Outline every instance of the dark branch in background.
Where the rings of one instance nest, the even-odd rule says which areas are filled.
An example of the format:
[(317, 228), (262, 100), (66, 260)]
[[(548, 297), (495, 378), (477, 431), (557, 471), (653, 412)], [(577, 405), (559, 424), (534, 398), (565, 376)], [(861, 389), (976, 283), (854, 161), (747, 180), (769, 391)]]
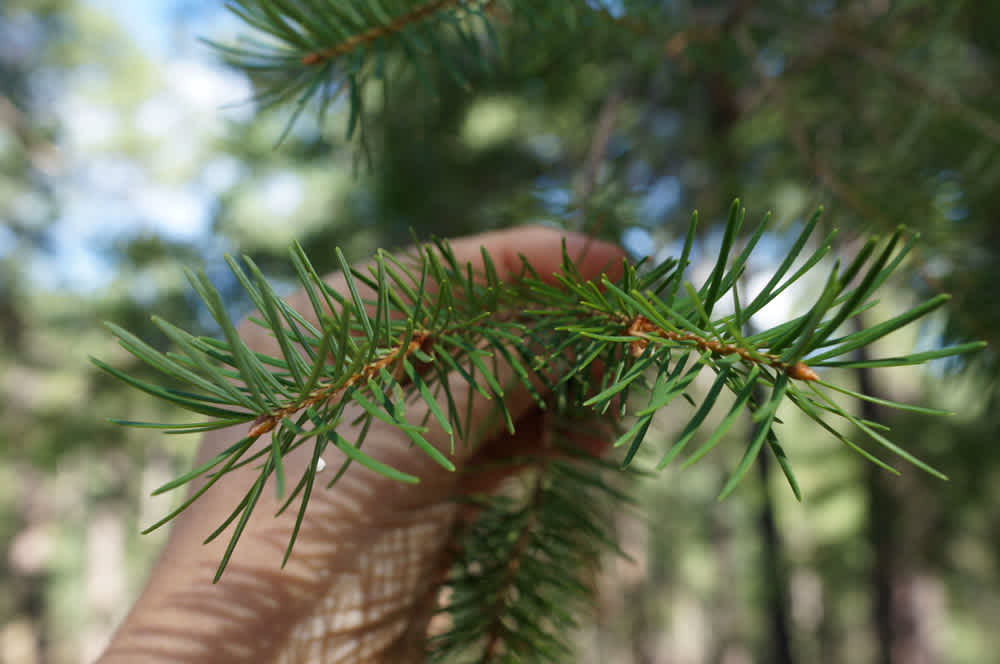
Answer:
[[(604, 160), (608, 144), (614, 131), (618, 113), (625, 98), (623, 90), (619, 88), (614, 88), (607, 95), (601, 107), (582, 172), (582, 179), (578, 195), (581, 202), (581, 221), (586, 219), (587, 204), (594, 191), (601, 166)], [(585, 230), (581, 224), (578, 230)], [(592, 236), (597, 233), (591, 232)]]
[(607, 94), (601, 107), (581, 176), (582, 180), (577, 196), (579, 203), (577, 230), (588, 234), (589, 238), (580, 253), (579, 260), (588, 253), (592, 239), (598, 237), (605, 215), (598, 215), (589, 229), (585, 226), (591, 217), (589, 213), (591, 198), (594, 192), (601, 166), (604, 160), (610, 139), (614, 131), (619, 110), (625, 98), (624, 91), (619, 87), (615, 87)]
[(1000, 144), (1000, 123), (984, 113), (964, 102), (958, 92), (952, 89), (944, 88), (928, 81), (925, 74), (918, 75), (906, 68), (891, 56), (866, 41), (858, 38), (846, 29), (834, 30), (834, 44), (847, 54), (860, 57), (875, 68), (888, 74), (911, 90), (916, 92), (938, 107), (943, 108), (993, 142)]
[[(897, 639), (897, 622), (894, 596), (895, 576), (894, 569), (900, 564), (895, 549), (898, 507), (891, 492), (879, 474), (865, 468), (865, 482), (868, 496), (867, 533), (872, 552), (872, 560), (870, 569), (871, 583), (873, 590), (870, 609), (876, 635), (878, 664), (894, 664), (893, 650)], [(856, 370), (860, 389), (869, 394), (876, 394), (870, 368), (860, 368)], [(876, 404), (866, 403), (862, 407), (862, 416), (873, 422), (882, 421)], [(861, 360), (867, 359), (864, 349), (859, 349), (858, 356)]]
[[(868, 496), (866, 532), (872, 552), (869, 573), (873, 590), (870, 608), (877, 645), (876, 664), (919, 664), (933, 659), (926, 646), (930, 637), (922, 627), (930, 621), (921, 620), (919, 600), (914, 597), (914, 578), (916, 574), (911, 552), (905, 543), (912, 541), (912, 529), (907, 520), (902, 506), (907, 500), (905, 483), (890, 483), (884, 475), (866, 467), (864, 471), (864, 483)], [(873, 396), (880, 396), (871, 367), (861, 367), (856, 370), (859, 389)], [(890, 414), (876, 402), (862, 402), (861, 415), (870, 421), (886, 424)], [(862, 348), (857, 352), (860, 360), (868, 359), (867, 349)]]
[(882, 213), (844, 180), (836, 172), (811, 145), (807, 131), (797, 115), (793, 104), (789, 103), (782, 82), (766, 74), (758, 60), (758, 49), (748, 29), (744, 26), (735, 32), (735, 40), (746, 60), (753, 70), (763, 94), (756, 99), (757, 104), (767, 95), (775, 98), (783, 118), (788, 127), (789, 139), (803, 161), (812, 169), (822, 186), (830, 190), (836, 198), (846, 203), (860, 217), (878, 221), (880, 226), (887, 227), (891, 226)]
[[(787, 556), (776, 522), (774, 501), (770, 484), (771, 456), (764, 454), (758, 458), (757, 471), (761, 495), (761, 503), (758, 513), (758, 524), (762, 550), (760, 561), (762, 572), (762, 584), (770, 627), (770, 650), (766, 660), (775, 664), (794, 664), (797, 660), (793, 655), (791, 623), (789, 613), (791, 595), (789, 585)], [(758, 391), (758, 399), (763, 401), (765, 395)]]

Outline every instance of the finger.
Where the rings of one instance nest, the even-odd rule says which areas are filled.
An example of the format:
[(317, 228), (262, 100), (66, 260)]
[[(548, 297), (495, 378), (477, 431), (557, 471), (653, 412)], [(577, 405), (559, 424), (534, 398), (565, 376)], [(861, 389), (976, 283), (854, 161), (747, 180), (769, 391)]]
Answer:
[[(535, 226), (485, 234), (457, 240), (450, 244), (459, 264), (469, 262), (475, 270), (483, 268), (482, 249), (489, 254), (500, 279), (511, 280), (523, 273), (522, 255), (542, 280), (551, 283), (558, 283), (554, 276), (562, 269), (563, 243), (569, 257), (577, 257), (576, 268), (584, 279), (593, 279), (606, 272), (612, 280), (621, 274), (623, 253), (621, 249), (611, 244), (594, 240), (578, 233), (567, 233), (543, 227)], [(477, 450), (476, 440), (490, 440), (504, 433), (503, 421), (499, 416), (498, 404), (457, 383), (452, 382), (467, 398), (472, 399), (470, 425), (478, 427), (474, 441), (459, 451), (460, 460), (467, 458)], [(520, 381), (512, 368), (505, 362), (497, 361), (495, 367), (497, 382), (504, 388), (503, 405), (515, 424), (537, 409), (538, 405), (528, 389)], [(542, 391), (545, 387), (537, 379), (534, 384), (536, 391)]]
[(523, 266), (521, 258), (522, 254), (542, 279), (549, 283), (556, 283), (554, 276), (562, 267), (562, 244), (565, 239), (567, 253), (572, 257), (581, 276), (588, 279), (595, 278), (605, 271), (613, 279), (621, 274), (623, 251), (615, 245), (590, 238), (583, 234), (566, 232), (540, 226), (527, 226), (462, 238), (452, 241), (450, 245), (460, 263), (470, 262), (474, 269), (483, 269), (481, 247), (488, 252), (502, 280), (508, 280), (521, 274)]

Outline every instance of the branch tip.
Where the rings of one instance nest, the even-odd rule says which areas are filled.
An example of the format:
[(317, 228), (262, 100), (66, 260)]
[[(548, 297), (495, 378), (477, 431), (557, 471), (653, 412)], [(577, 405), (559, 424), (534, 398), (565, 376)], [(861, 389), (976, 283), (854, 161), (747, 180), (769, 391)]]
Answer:
[(301, 59), (301, 63), (306, 66), (313, 66), (335, 58), (350, 52), (363, 45), (374, 41), (382, 37), (400, 32), (410, 25), (421, 21), (443, 9), (453, 6), (463, 4), (464, 0), (432, 0), (416, 7), (410, 11), (400, 15), (387, 24), (374, 26), (333, 46), (306, 54)]
[(679, 333), (662, 329), (642, 315), (637, 315), (629, 321), (626, 333), (639, 338), (630, 343), (630, 353), (635, 358), (640, 357), (650, 343), (648, 336), (653, 335), (675, 341), (690, 341), (703, 351), (708, 351), (721, 356), (736, 354), (746, 361), (753, 364), (764, 364), (787, 374), (790, 378), (807, 381), (816, 381), (820, 377), (807, 365), (801, 361), (794, 364), (783, 363), (777, 355), (763, 353), (734, 344), (725, 344), (720, 341), (705, 338), (693, 333)]

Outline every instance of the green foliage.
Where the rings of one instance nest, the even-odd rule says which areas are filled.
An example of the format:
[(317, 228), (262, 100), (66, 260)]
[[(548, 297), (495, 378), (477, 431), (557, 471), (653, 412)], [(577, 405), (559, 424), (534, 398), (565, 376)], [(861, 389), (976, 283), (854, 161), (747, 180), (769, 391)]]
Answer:
[[(379, 0), (362, 4), (316, 0), (309, 2), (275, 2), (255, 0), (241, 0), (228, 4), (231, 10), (271, 41), (251, 40), (240, 46), (215, 45), (238, 66), (259, 77), (274, 79), (257, 99), (264, 107), (292, 100), (298, 106), (285, 132), (313, 98), (319, 98), (319, 109), (322, 115), (339, 95), (346, 94), (350, 106), (347, 136), (364, 129), (363, 88), (371, 78), (384, 80), (393, 55), (400, 52), (419, 69), (421, 59), (431, 55), (445, 64), (451, 62), (446, 41), (457, 41), (486, 66), (485, 46), (476, 30), (477, 26), (489, 28), (490, 21), (485, 12), (493, 0), (433, 0), (422, 2), (407, 0)], [(465, 83), (460, 68), (452, 66), (450, 70), (458, 81)]]
[[(504, 661), (564, 662), (573, 652), (570, 637), (580, 615), (592, 605), (594, 590), (589, 580), (606, 552), (621, 554), (609, 529), (614, 515), (631, 502), (628, 495), (614, 488), (603, 474), (611, 465), (563, 446), (567, 459), (538, 463), (519, 495), (481, 496), (469, 499), (470, 505), (481, 509), (475, 520), (456, 536), (457, 560), (443, 586), (452, 592), (443, 611), (449, 615), (449, 629), (429, 639), (430, 661), (463, 662)], [(568, 421), (580, 426), (588, 417), (573, 421), (568, 412), (559, 414), (563, 428)]]
[(297, 118), (314, 99), (321, 119), (337, 98), (345, 94), (348, 106), (347, 138), (364, 133), (367, 110), (364, 92), (369, 81), (388, 82), (398, 64), (414, 68), (424, 87), (433, 94), (433, 83), (423, 64), (426, 60), (445, 68), (455, 83), (467, 89), (469, 64), (481, 71), (489, 71), (498, 46), (493, 24), (499, 18), (515, 13), (527, 21), (572, 23), (578, 12), (575, 3), (546, 3), (535, 0), (375, 0), (363, 3), (322, 0), (306, 2), (275, 2), (267, 0), (236, 0), (227, 6), (259, 34), (236, 46), (210, 42), (234, 64), (259, 80), (263, 88), (255, 100), (263, 107), (289, 102), (296, 106), (281, 138), (285, 137)]
[[(86, 591), (87, 546), (110, 512), (125, 533), (149, 522), (146, 482), (186, 459), (197, 437), (156, 439), (154, 430), (116, 430), (94, 420), (93, 413), (129, 413), (130, 419), (176, 421), (177, 412), (111, 376), (79, 365), (80, 352), (108, 343), (91, 322), (107, 317), (161, 351), (168, 337), (149, 318), (149, 310), (187, 330), (199, 330), (191, 298), (176, 291), (174, 265), (204, 261), (231, 311), (247, 306), (244, 295), (211, 270), (218, 241), (249, 254), (269, 279), (293, 272), (282, 251), (293, 231), (322, 275), (338, 266), (332, 245), (355, 257), (407, 241), (409, 229), (451, 237), (537, 218), (580, 224), (578, 193), (592, 167), (597, 185), (586, 206), (604, 238), (618, 242), (641, 230), (652, 255), (683, 234), (683, 210), (698, 207), (703, 219), (691, 255), (711, 250), (732, 191), (773, 207), (779, 220), (797, 220), (819, 200), (829, 205), (841, 230), (837, 250), (852, 256), (856, 235), (906, 224), (924, 238), (898, 269), (878, 308), (862, 314), (868, 326), (914, 291), (955, 297), (921, 323), (920, 349), (935, 348), (942, 323), (948, 339), (997, 338), (1000, 237), (993, 222), (1000, 192), (998, 64), (1000, 3), (866, 2), (810, 3), (502, 2), (462, 24), (479, 39), (468, 48), (433, 17), (424, 24), (441, 52), (405, 54), (402, 40), (381, 39), (386, 79), (373, 66), (359, 83), (361, 105), (354, 136), (367, 126), (380, 168), (351, 180), (350, 153), (335, 146), (349, 120), (350, 85), (333, 70), (325, 81), (344, 90), (319, 128), (303, 116), (278, 152), (271, 149), (280, 129), (272, 115), (227, 123), (225, 136), (175, 161), (179, 125), (188, 140), (218, 125), (184, 99), (184, 119), (159, 123), (155, 140), (135, 112), (177, 97), (169, 60), (187, 62), (186, 34), (211, 34), (212, 3), (165, 3), (153, 35), (104, 3), (12, 0), (0, 8), (6, 55), (0, 61), (0, 219), (0, 322), (5, 432), (0, 537), (12, 555), (0, 585), (9, 590), (0, 604), (4, 624), (33, 626), (27, 640), (42, 661), (76, 661), (115, 617)], [(870, 353), (865, 347), (833, 360), (850, 366), (821, 373), (828, 397), (866, 395), (849, 412), (893, 427), (891, 438), (953, 480), (946, 485), (915, 473), (898, 478), (840, 453), (833, 438), (813, 437), (796, 412), (776, 426), (809, 501), (793, 508), (789, 491), (773, 496), (796, 581), (818, 582), (815, 612), (796, 610), (789, 637), (803, 661), (859, 661), (876, 642), (885, 652), (910, 652), (913, 639), (936, 646), (930, 659), (987, 662), (995, 650), (997, 461), (997, 409), (979, 405), (996, 397), (996, 352), (980, 353), (961, 379), (939, 368), (881, 373), (872, 357), (899, 355), (905, 331)], [(711, 505), (750, 440), (743, 409), (718, 375), (704, 371), (688, 392), (697, 401), (675, 431), (672, 411), (652, 420), (636, 460), (702, 462), (675, 481), (646, 482), (638, 491), (653, 513), (647, 541), (622, 528), (623, 544), (640, 553), (641, 585), (632, 592), (623, 578), (601, 596), (603, 618), (621, 590), (629, 603), (601, 620), (596, 638), (612, 651), (655, 641), (637, 660), (675, 657), (661, 611), (692, 610), (713, 637), (689, 658), (715, 662), (734, 646), (768, 662), (764, 597), (780, 585), (751, 562), (763, 536), (753, 510), (764, 503), (753, 467), (734, 500)], [(116, 283), (87, 294), (41, 291), (34, 266), (68, 230), (49, 221), (76, 217), (81, 206), (99, 214), (111, 209), (91, 197), (118, 186), (102, 167), (110, 156), (146, 173), (127, 198), (141, 201), (151, 183), (185, 186), (222, 156), (245, 175), (212, 193), (214, 232), (179, 248), (136, 213), (143, 234), (133, 237), (111, 222), (88, 248), (115, 246)], [(134, 590), (164, 532), (129, 539), (114, 587)], [(307, 183), (307, 206), (270, 210), (259, 201), (275, 173)], [(903, 598), (886, 624), (916, 624), (904, 634), (882, 631), (859, 610), (859, 596), (885, 607), (884, 595)], [(296, 60), (284, 68), (247, 69), (259, 92), (280, 87), (309, 70)], [(888, 398), (959, 409), (958, 417), (928, 419), (877, 407)], [(910, 579), (934, 584), (949, 607), (945, 622), (925, 620), (922, 587), (901, 586)], [(104, 349), (94, 353), (132, 377), (155, 381), (152, 370)], [(500, 108), (508, 122), (483, 142), (466, 141), (465, 129), (484, 125)], [(646, 208), (661, 180), (678, 186), (675, 206)], [(116, 120), (98, 137), (84, 121), (96, 112)], [(169, 39), (170, 49), (134, 48), (151, 36)], [(710, 413), (700, 395), (717, 390), (723, 400)], [(648, 396), (640, 391), (629, 417), (641, 417)], [(887, 508), (878, 498), (878, 486), (898, 497)], [(133, 251), (147, 242), (163, 243), (163, 252)], [(748, 268), (747, 284), (760, 276), (760, 258)], [(311, 3), (322, 10), (366, 2)], [(714, 436), (722, 418), (733, 419), (725, 436)], [(696, 457), (711, 435), (719, 449)], [(406, 13), (417, 3), (381, 3)], [(603, 19), (565, 22), (559, 13)], [(283, 41), (264, 35), (267, 54)], [(765, 235), (761, 255), (775, 268)], [(319, 86), (306, 113), (321, 106)], [(761, 569), (778, 559), (762, 550)], [(606, 21), (602, 3), (621, 18)], [(127, 598), (102, 596), (117, 608)], [(607, 149), (594, 136), (608, 130)]]
[[(108, 324), (124, 348), (168, 378), (188, 385), (183, 390), (138, 380), (95, 359), (100, 367), (140, 389), (204, 418), (185, 424), (121, 422), (184, 434), (246, 424), (248, 431), (216, 457), (160, 488), (157, 493), (181, 487), (200, 475), (209, 478), (198, 491), (149, 530), (168, 522), (231, 470), (257, 463), (259, 477), (209, 540), (236, 523), (215, 579), (219, 579), (269, 478), (274, 475), (286, 509), (298, 501), (298, 521), (285, 553), (287, 560), (316, 481), (317, 463), (310, 464), (288, 492), (282, 459), (293, 450), (308, 444), (315, 462), (331, 446), (343, 453), (344, 468), (353, 462), (405, 483), (421, 479), (387, 466), (360, 449), (374, 419), (399, 428), (423, 454), (452, 471), (453, 462), (424, 437), (430, 417), (449, 435), (467, 442), (471, 425), (448, 378), (454, 372), (493, 404), (511, 432), (515, 424), (506, 409), (497, 365), (507, 362), (517, 380), (544, 408), (555, 402), (557, 414), (587, 408), (597, 415), (631, 415), (615, 445), (625, 447), (624, 467), (634, 459), (657, 412), (687, 392), (702, 370), (715, 374), (712, 385), (659, 466), (663, 467), (684, 451), (725, 389), (736, 396), (728, 413), (689, 458), (688, 464), (706, 455), (744, 410), (758, 423), (757, 432), (719, 497), (730, 495), (765, 446), (776, 457), (797, 497), (800, 489), (777, 436), (778, 406), (788, 401), (851, 448), (887, 470), (892, 467), (826, 422), (825, 415), (846, 420), (888, 451), (939, 477), (943, 475), (885, 438), (878, 424), (854, 416), (821, 388), (867, 398), (821, 379), (823, 367), (852, 365), (851, 354), (941, 306), (947, 298), (938, 296), (896, 317), (863, 330), (844, 333), (842, 324), (874, 305), (874, 292), (905, 259), (913, 240), (898, 248), (904, 234), (900, 229), (881, 245), (873, 239), (845, 269), (836, 263), (809, 311), (773, 328), (744, 336), (753, 315), (814, 269), (831, 248), (831, 236), (807, 252), (819, 213), (802, 230), (792, 251), (763, 290), (750, 302), (741, 302), (736, 288), (754, 248), (767, 229), (766, 217), (738, 254), (734, 240), (743, 225), (744, 210), (734, 201), (717, 263), (700, 289), (686, 280), (687, 254), (652, 266), (625, 264), (622, 279), (585, 280), (575, 269), (576, 257), (564, 252), (556, 286), (545, 282), (526, 261), (518, 279), (502, 282), (485, 250), (483, 271), (459, 263), (446, 241), (422, 245), (413, 256), (398, 258), (381, 250), (366, 268), (350, 267), (338, 249), (348, 291), (342, 294), (323, 282), (300, 247), (294, 247), (290, 257), (313, 310), (299, 313), (277, 296), (253, 261), (228, 264), (259, 313), (253, 320), (273, 334), (282, 353), (275, 358), (253, 351), (240, 337), (217, 290), (203, 273), (188, 273), (191, 284), (225, 334), (222, 340), (195, 336), (161, 319), (154, 320), (179, 351), (162, 353), (125, 330)], [(905, 365), (975, 351), (983, 344), (971, 343), (911, 355), (863, 362), (865, 366)], [(523, 511), (500, 501), (478, 527), (508, 533)], [(361, 407), (360, 434), (350, 441), (340, 433), (349, 406)], [(567, 515), (580, 536), (592, 536), (591, 514)], [(426, 415), (417, 422), (407, 417), (407, 402), (425, 403)], [(607, 488), (599, 476), (572, 473), (563, 478)], [(271, 444), (249, 453), (257, 440), (269, 433)], [(457, 623), (455, 638), (467, 642), (465, 623)], [(733, 313), (712, 315), (731, 299)], [(544, 519), (531, 528), (533, 538), (546, 528)], [(536, 490), (551, 486), (544, 472)], [(531, 519), (555, 517), (543, 509)], [(884, 406), (908, 407), (879, 399)]]
[[(519, 279), (501, 283), (487, 256), (482, 274), (458, 263), (445, 242), (434, 242), (407, 259), (380, 252), (368, 269), (352, 269), (338, 251), (348, 288), (343, 294), (324, 285), (301, 247), (292, 251), (292, 264), (313, 310), (297, 313), (279, 298), (252, 260), (229, 266), (281, 350), (276, 358), (255, 353), (241, 340), (220, 295), (202, 273), (189, 278), (224, 333), (224, 340), (197, 337), (159, 318), (154, 322), (179, 350), (164, 354), (117, 326), (110, 327), (125, 348), (174, 381), (188, 384), (184, 391), (135, 379), (100, 362), (98, 366), (154, 395), (207, 418), (185, 425), (125, 422), (187, 433), (245, 424), (248, 433), (220, 455), (160, 489), (165, 492), (205, 475), (208, 483), (155, 528), (174, 517), (230, 470), (255, 463), (260, 475), (213, 538), (233, 523), (237, 524), (217, 574), (221, 574), (268, 479), (274, 476), (286, 510), (296, 504), (300, 524), (316, 480), (316, 463), (330, 446), (344, 453), (342, 471), (353, 462), (405, 483), (421, 480), (375, 460), (360, 449), (374, 420), (396, 426), (443, 468), (454, 470), (451, 458), (424, 438), (431, 419), (450, 436), (467, 443), (471, 425), (446, 378), (456, 374), (493, 403), (509, 428), (499, 364), (511, 366), (516, 380), (561, 422), (579, 411), (622, 424), (615, 446), (622, 448), (625, 467), (637, 458), (657, 413), (682, 396), (695, 406), (657, 468), (685, 456), (684, 466), (703, 458), (747, 411), (757, 428), (718, 497), (731, 495), (761, 453), (773, 454), (797, 498), (802, 493), (779, 437), (781, 404), (792, 404), (817, 426), (882, 468), (896, 472), (886, 461), (833, 426), (842, 419), (881, 448), (940, 478), (944, 475), (887, 439), (882, 425), (839, 404), (832, 393), (926, 415), (942, 412), (903, 404), (831, 383), (823, 368), (868, 368), (917, 364), (982, 348), (978, 342), (876, 360), (855, 353), (941, 307), (949, 297), (940, 294), (902, 314), (863, 329), (846, 331), (848, 325), (876, 304), (875, 291), (903, 264), (916, 239), (897, 229), (882, 242), (868, 241), (845, 267), (837, 263), (806, 313), (768, 329), (755, 331), (753, 316), (817, 267), (832, 250), (833, 235), (815, 243), (818, 214), (809, 220), (763, 290), (747, 302), (738, 293), (749, 259), (768, 228), (766, 219), (738, 250), (744, 212), (732, 205), (716, 264), (700, 288), (685, 277), (696, 231), (693, 221), (680, 260), (625, 266), (622, 279), (583, 280), (566, 254), (555, 287), (542, 280), (527, 263)], [(493, 28), (515, 17), (533, 25), (571, 25), (581, 15), (612, 17), (595, 4), (444, 0), (355, 3), (316, 0), (311, 2), (233, 2), (230, 7), (268, 40), (222, 50), (255, 78), (262, 106), (291, 102), (294, 108), (282, 138), (314, 99), (321, 118), (340, 95), (346, 95), (348, 137), (365, 134), (373, 81), (388, 82), (396, 71), (411, 70), (432, 95), (442, 83), (433, 70), (444, 71), (459, 88), (468, 87), (470, 65), (487, 72), (499, 43)], [(462, 551), (452, 575), (451, 627), (435, 644), (441, 656), (553, 660), (566, 653), (564, 635), (589, 597), (584, 573), (611, 543), (599, 509), (582, 509), (570, 498), (599, 493), (618, 505), (626, 496), (613, 490), (600, 461), (588, 458), (556, 462), (543, 458), (530, 460), (532, 485), (513, 495), (477, 499), (481, 517), (456, 537)], [(720, 20), (676, 36), (666, 48), (693, 72), (723, 58), (725, 35), (731, 30), (740, 62), (711, 77), (715, 124), (733, 123), (731, 82), (745, 67), (762, 80), (763, 95), (782, 99), (751, 55), (769, 28), (742, 29), (743, 11), (735, 9)], [(797, 116), (788, 120), (796, 146), (830, 186), (863, 211), (864, 199), (843, 185), (811, 151)], [(300, 478), (286, 478), (282, 458), (302, 445), (311, 446), (313, 462)], [(634, 19), (652, 3), (631, 3), (620, 28), (648, 36), (651, 27)], [(851, 47), (864, 58), (915, 87), (906, 70), (888, 66), (878, 50)], [(989, 119), (954, 102), (945, 105), (958, 119), (991, 132)], [(701, 431), (724, 392), (733, 399), (714, 429)], [(358, 407), (360, 435), (348, 441), (339, 431)], [(405, 411), (413, 401), (426, 405), (425, 417), (412, 421)], [(847, 33), (833, 32), (830, 49), (852, 45)], [(691, 388), (707, 368), (707, 390), (702, 396)], [(254, 446), (269, 433), (270, 446)], [(285, 553), (291, 556), (297, 525)]]

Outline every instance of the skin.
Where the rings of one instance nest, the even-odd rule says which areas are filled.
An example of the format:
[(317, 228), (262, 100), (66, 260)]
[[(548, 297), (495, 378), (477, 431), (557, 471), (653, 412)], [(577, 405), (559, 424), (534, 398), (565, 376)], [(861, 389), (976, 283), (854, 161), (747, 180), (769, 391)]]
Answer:
[[(365, 443), (366, 454), (422, 479), (416, 486), (386, 479), (355, 463), (332, 489), (314, 489), (292, 556), (283, 570), (280, 563), (296, 516), (294, 508), (274, 519), (278, 503), (274, 486), (267, 485), (221, 581), (211, 582), (228, 541), (228, 531), (206, 546), (201, 542), (225, 519), (257, 476), (252, 466), (230, 473), (177, 518), (166, 546), (140, 598), (111, 641), (99, 664), (133, 663), (340, 662), (419, 662), (437, 586), (448, 563), (446, 546), (459, 510), (453, 499), (460, 492), (488, 489), (512, 471), (472, 476), (461, 471), (482, 462), (539, 449), (545, 420), (525, 388), (507, 390), (505, 402), (516, 423), (516, 434), (510, 435), (490, 416), (495, 405), (470, 391), (463, 380), (451, 382), (457, 400), (472, 399), (473, 422), (487, 422), (480, 441), (456, 441), (454, 459), (458, 472), (448, 472), (412, 446), (404, 434), (376, 422)], [(489, 252), (502, 279), (519, 274), (522, 253), (545, 279), (559, 269), (563, 234), (550, 228), (530, 227), (458, 239), (451, 244), (459, 260), (481, 267), (480, 246)], [(583, 277), (618, 276), (622, 254), (619, 248), (572, 233), (564, 239)], [(229, 429), (206, 433), (199, 452), (199, 462), (212, 458), (246, 432)], [(243, 324), (240, 331), (252, 349), (279, 356), (277, 345), (259, 326)], [(297, 479), (310, 461), (311, 449), (307, 444), (284, 458), (286, 477)], [(451, 441), (442, 431), (432, 429), (425, 437), (447, 454)], [(331, 467), (319, 476), (329, 478), (341, 461), (334, 449), (323, 454)], [(312, 311), (304, 293), (288, 299), (300, 312)], [(335, 273), (327, 281), (346, 293), (344, 278)], [(510, 371), (501, 366), (498, 379), (512, 385)], [(410, 421), (419, 421), (422, 414), (414, 403)], [(583, 441), (596, 451), (602, 442)], [(270, 445), (267, 434), (257, 444)], [(349, 426), (341, 431), (351, 441)]]

